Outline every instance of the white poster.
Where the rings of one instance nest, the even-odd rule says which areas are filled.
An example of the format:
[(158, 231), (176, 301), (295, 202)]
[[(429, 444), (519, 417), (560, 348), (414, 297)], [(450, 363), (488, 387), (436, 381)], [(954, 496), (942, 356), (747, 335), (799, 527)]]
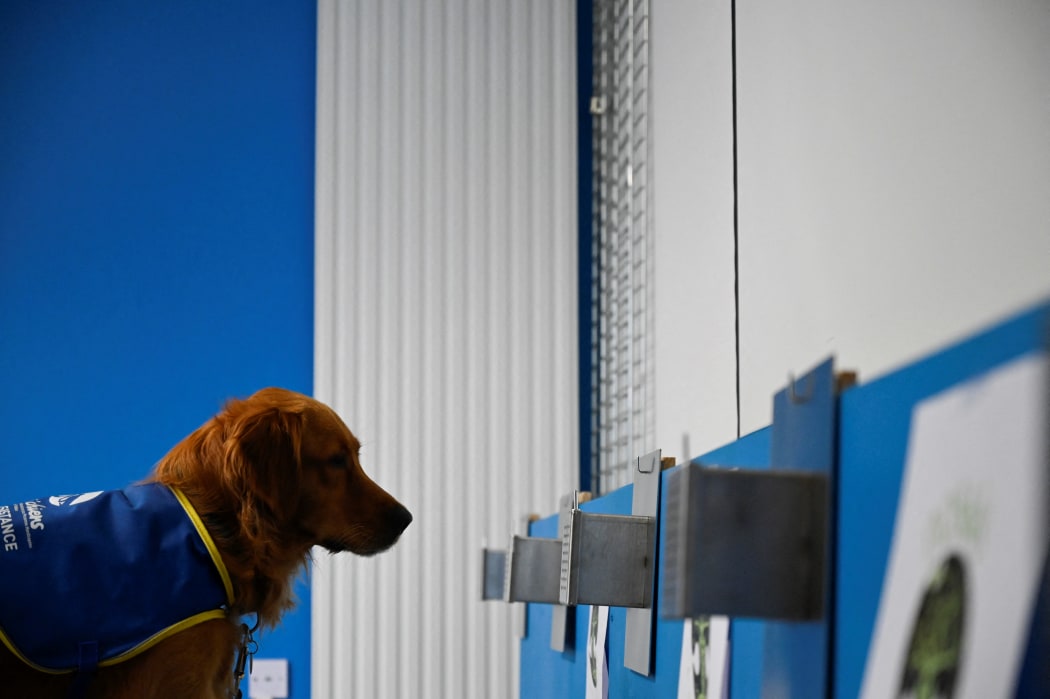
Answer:
[(1033, 353), (922, 402), (913, 411), (905, 471), (891, 551), (862, 690), (864, 699), (895, 697), (952, 697), (982, 699), (1013, 696), (1048, 542), (1048, 417), (1048, 374), (1046, 353)]
[(609, 612), (609, 606), (592, 606), (590, 608), (588, 639), (587, 643), (586, 682), (586, 699), (608, 699), (608, 663), (606, 647)]
[(729, 619), (724, 616), (704, 616), (686, 620), (683, 625), (682, 650), (678, 688), (678, 699), (728, 699), (729, 645)]

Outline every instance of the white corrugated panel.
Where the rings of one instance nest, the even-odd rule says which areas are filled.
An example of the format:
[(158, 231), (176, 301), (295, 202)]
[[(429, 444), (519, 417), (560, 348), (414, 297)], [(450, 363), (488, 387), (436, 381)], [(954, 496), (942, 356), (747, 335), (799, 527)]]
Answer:
[(334, 406), (362, 440), (365, 469), (412, 510), (416, 519), (394, 550), (370, 559), (317, 553), (313, 576), (313, 694), (314, 698), (507, 697), (518, 693), (518, 658), (510, 604), (480, 602), (480, 545), (504, 546), (516, 519), (527, 512), (554, 512), (558, 496), (576, 487), (578, 468), (576, 269), (575, 3), (559, 1), (463, 0), (319, 1), (316, 217), (316, 395)]

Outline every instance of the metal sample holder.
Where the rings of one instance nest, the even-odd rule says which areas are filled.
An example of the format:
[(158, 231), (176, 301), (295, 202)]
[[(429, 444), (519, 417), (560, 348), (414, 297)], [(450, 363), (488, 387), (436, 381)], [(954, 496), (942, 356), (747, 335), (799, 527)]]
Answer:
[(507, 550), (489, 549), (483, 546), (482, 553), (482, 573), (481, 596), (483, 601), (498, 600), (504, 600), (505, 576), (507, 565)]
[(824, 474), (796, 471), (764, 471), (709, 468), (692, 463), (669, 475), (661, 616), (680, 618), (712, 614), (798, 621), (820, 619), (824, 613), (828, 495), (828, 479)]
[(652, 613), (656, 568), (658, 513), (662, 464), (660, 451), (636, 459), (631, 516), (583, 512), (574, 502), (562, 533), (560, 602), (565, 605), (588, 604), (628, 608), (624, 665), (642, 675), (650, 675), (652, 662), (651, 651), (653, 628)]
[(739, 471), (690, 465), (672, 476), (665, 536), (665, 563), (662, 611), (667, 617), (713, 614), (765, 618), (764, 653), (763, 695), (816, 696), (826, 693), (831, 659), (830, 614), (835, 533), (831, 523), (835, 509), (838, 396), (857, 380), (853, 372), (835, 372), (833, 358), (829, 358), (799, 378), (790, 377), (786, 386), (774, 396), (768, 471)]
[(656, 524), (650, 517), (596, 514), (573, 509), (568, 535), (564, 541), (559, 541), (559, 563), (565, 562), (560, 587), (560, 603), (568, 605), (589, 604), (608, 606), (643, 608), (652, 605), (651, 574)]
[[(562, 538), (528, 537), (529, 524), (538, 519), (537, 514), (522, 517), (517, 528), (520, 533), (512, 535), (509, 551), (482, 548), (482, 600), (552, 604), (551, 648), (562, 653), (567, 645), (567, 634), (571, 628), (568, 608), (560, 603), (560, 578), (562, 551)], [(573, 508), (578, 502), (589, 500), (590, 493), (569, 493), (560, 499), (559, 530), (566, 528)], [(518, 625), (518, 635), (524, 638), (526, 613), (523, 604)]]
[(553, 604), (559, 604), (559, 577), (561, 553), (561, 540), (552, 538), (534, 538), (514, 535), (506, 561), (505, 590), (501, 593), (506, 602), (535, 602)]

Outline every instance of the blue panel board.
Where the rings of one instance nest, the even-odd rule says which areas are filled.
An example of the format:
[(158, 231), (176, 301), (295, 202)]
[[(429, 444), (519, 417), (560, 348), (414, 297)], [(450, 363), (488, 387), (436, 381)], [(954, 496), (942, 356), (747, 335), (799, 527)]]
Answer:
[[(520, 698), (527, 698), (583, 696), (584, 680), (583, 667), (586, 656), (581, 637), (566, 643), (566, 652), (558, 653), (550, 649), (550, 634), (553, 605), (529, 603), (527, 607), (526, 636), (521, 642)], [(558, 538), (560, 534), (558, 527), (558, 516), (554, 515), (534, 522), (529, 526), (529, 537)], [(570, 615), (571, 619), (575, 619), (575, 615)]]
[[(757, 699), (762, 696), (762, 685), (766, 623), (760, 620), (735, 618), (730, 622), (730, 696), (734, 699)], [(736, 441), (707, 453), (692, 461), (704, 465), (756, 469), (768, 469), (770, 462), (772, 429), (767, 427), (747, 435)]]
[[(1013, 318), (988, 331), (873, 382), (842, 394), (840, 407), (839, 528), (837, 615), (835, 697), (854, 699), (860, 689), (891, 544), (904, 465), (912, 408), (920, 401), (1046, 344), (1049, 305), (1044, 305)], [(1041, 694), (1026, 694), (1024, 690), (1018, 696), (1046, 696)]]
[(771, 448), (772, 432), (770, 426), (751, 433), (737, 440), (692, 459), (693, 463), (701, 464), (707, 466), (718, 466), (751, 469), (764, 469), (769, 468)]
[[(775, 395), (771, 451), (771, 468), (813, 471), (825, 474), (829, 479), (829, 492), (834, 492), (836, 398), (833, 360), (829, 359)], [(763, 683), (765, 696), (798, 697), (821, 697), (827, 694), (828, 653), (831, 628), (831, 578), (826, 574), (825, 613), (822, 619), (809, 622), (769, 621), (766, 631)], [(833, 560), (834, 546), (829, 542), (826, 554), (829, 568)]]

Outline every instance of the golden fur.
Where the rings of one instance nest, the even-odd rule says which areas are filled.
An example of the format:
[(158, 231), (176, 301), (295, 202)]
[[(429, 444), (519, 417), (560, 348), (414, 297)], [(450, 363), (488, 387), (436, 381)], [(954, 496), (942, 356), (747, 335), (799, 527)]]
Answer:
[[(314, 545), (369, 556), (390, 547), (411, 521), (411, 513), (364, 474), (359, 459), (360, 443), (333, 410), (310, 397), (283, 389), (265, 388), (245, 400), (231, 400), (222, 411), (183, 440), (164, 457), (147, 480), (175, 486), (183, 492), (201, 516), (223, 558), (233, 583), (236, 602), (228, 619), (206, 622), (182, 631), (128, 661), (100, 670), (88, 689), (88, 699), (225, 699), (234, 686), (233, 666), (240, 639), (240, 616), (257, 614), (261, 627), (272, 627), (293, 604), (291, 588), (295, 574), (304, 566)], [(0, 674), (3, 696), (65, 699), (73, 675), (48, 675), (31, 670), (0, 644)]]

